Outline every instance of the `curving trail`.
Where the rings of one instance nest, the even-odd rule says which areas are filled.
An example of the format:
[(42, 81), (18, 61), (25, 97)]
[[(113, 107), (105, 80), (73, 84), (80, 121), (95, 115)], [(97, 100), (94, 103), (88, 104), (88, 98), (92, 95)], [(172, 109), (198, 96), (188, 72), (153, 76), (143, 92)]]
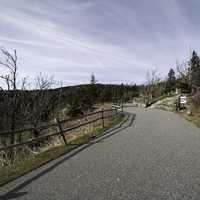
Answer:
[(41, 200), (117, 200), (183, 200), (200, 199), (200, 129), (173, 113), (158, 110), (133, 108), (127, 108), (126, 111), (133, 114), (127, 114), (127, 118), (126, 122), (108, 132), (104, 135), (85, 145), (80, 147), (68, 154), (59, 158), (40, 168), (8, 184), (0, 189), (0, 199)]

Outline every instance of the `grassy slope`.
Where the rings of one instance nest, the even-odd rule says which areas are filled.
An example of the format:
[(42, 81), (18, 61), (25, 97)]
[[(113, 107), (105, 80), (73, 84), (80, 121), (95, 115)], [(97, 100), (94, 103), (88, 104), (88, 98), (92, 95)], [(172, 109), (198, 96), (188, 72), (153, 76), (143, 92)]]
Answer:
[[(194, 113), (193, 115), (189, 115), (185, 112), (177, 112), (173, 109), (172, 110), (180, 116), (193, 123), (199, 127), (200, 127), (200, 114)], [(154, 102), (155, 103), (158, 101), (163, 100), (163, 102), (169, 97), (173, 97), (173, 95), (169, 95), (167, 96), (162, 96), (156, 99)], [(160, 109), (167, 110), (161, 107), (158, 109)], [(173, 107), (173, 105), (171, 106)]]
[(17, 178), (18, 177), (23, 175), (53, 160), (69, 152), (75, 148), (76, 147), (72, 144), (74, 143), (80, 145), (84, 144), (88, 142), (94, 138), (96, 136), (101, 134), (106, 130), (116, 125), (124, 119), (124, 117), (120, 115), (119, 117), (114, 120), (107, 127), (101, 128), (96, 129), (95, 132), (80, 137), (73, 141), (73, 143), (66, 146), (61, 146), (53, 148), (42, 153), (38, 155), (34, 158), (27, 160), (20, 164), (9, 166), (4, 167), (0, 168), (0, 186), (1, 186)]
[(178, 113), (179, 115), (183, 117), (187, 120), (193, 123), (199, 127), (200, 127), (200, 115), (198, 114), (189, 115), (185, 113)]

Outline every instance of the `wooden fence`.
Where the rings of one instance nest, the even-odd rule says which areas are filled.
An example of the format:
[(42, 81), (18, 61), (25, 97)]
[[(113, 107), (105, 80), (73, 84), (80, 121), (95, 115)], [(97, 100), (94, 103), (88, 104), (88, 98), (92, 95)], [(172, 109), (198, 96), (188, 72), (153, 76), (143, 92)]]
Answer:
[[(66, 145), (67, 145), (67, 141), (65, 135), (65, 133), (69, 132), (73, 130), (87, 125), (98, 121), (101, 121), (102, 127), (104, 127), (106, 118), (109, 118), (119, 114), (121, 112), (123, 112), (123, 106), (113, 106), (111, 110), (106, 110), (102, 109), (101, 111), (94, 112), (75, 118), (62, 120), (56, 119), (55, 118), (55, 122), (47, 125), (41, 126), (34, 128), (33, 127), (29, 128), (12, 131), (0, 132), (0, 137), (8, 137), (9, 135), (13, 135), (20, 134), (19, 138), (26, 135), (27, 140), (25, 141), (14, 144), (0, 146), (0, 151), (10, 150), (16, 147), (20, 147), (25, 145), (34, 144), (48, 139), (54, 136), (61, 136), (65, 144)], [(64, 123), (80, 120), (82, 120), (85, 119), (85, 122), (77, 124), (75, 124), (69, 127), (64, 128)], [(47, 134), (40, 135), (39, 133), (40, 133), (45, 130), (46, 130)], [(98, 116), (93, 119), (89, 120), (88, 118), (91, 116)], [(55, 131), (52, 133), (48, 133), (53, 131), (48, 131), (49, 127)], [(30, 137), (30, 135), (39, 135), (36, 137)], [(107, 114), (111, 112), (112, 113), (111, 115)]]

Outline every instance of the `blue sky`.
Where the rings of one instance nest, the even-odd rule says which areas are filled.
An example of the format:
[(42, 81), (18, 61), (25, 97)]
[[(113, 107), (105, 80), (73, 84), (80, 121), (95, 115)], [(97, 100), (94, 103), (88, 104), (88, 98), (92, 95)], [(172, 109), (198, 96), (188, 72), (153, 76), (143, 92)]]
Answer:
[(4, 47), (10, 50), (17, 49), (19, 60), (19, 75), (33, 77), (41, 72), (49, 75), (53, 75), (56, 80), (62, 81), (64, 85), (70, 85), (84, 83), (88, 83), (92, 72), (94, 73), (98, 81), (104, 83), (144, 83), (147, 69), (152, 68), (157, 68), (163, 77), (168, 73), (170, 66), (176, 68), (176, 62), (188, 59), (189, 55), (190, 49), (195, 49), (198, 51), (200, 47), (200, 27), (199, 23), (200, 13), (200, 0), (104, 0), (25, 0), (0, 0), (0, 47)]

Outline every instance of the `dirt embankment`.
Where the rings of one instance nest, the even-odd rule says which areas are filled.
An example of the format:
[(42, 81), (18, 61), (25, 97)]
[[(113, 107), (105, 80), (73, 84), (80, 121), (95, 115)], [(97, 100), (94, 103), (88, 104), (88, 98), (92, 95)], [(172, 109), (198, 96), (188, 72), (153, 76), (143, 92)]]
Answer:
[(151, 105), (150, 108), (161, 109), (169, 111), (174, 111), (175, 109), (175, 104), (179, 97), (179, 95), (175, 95), (171, 97), (167, 97), (157, 101), (157, 102)]

